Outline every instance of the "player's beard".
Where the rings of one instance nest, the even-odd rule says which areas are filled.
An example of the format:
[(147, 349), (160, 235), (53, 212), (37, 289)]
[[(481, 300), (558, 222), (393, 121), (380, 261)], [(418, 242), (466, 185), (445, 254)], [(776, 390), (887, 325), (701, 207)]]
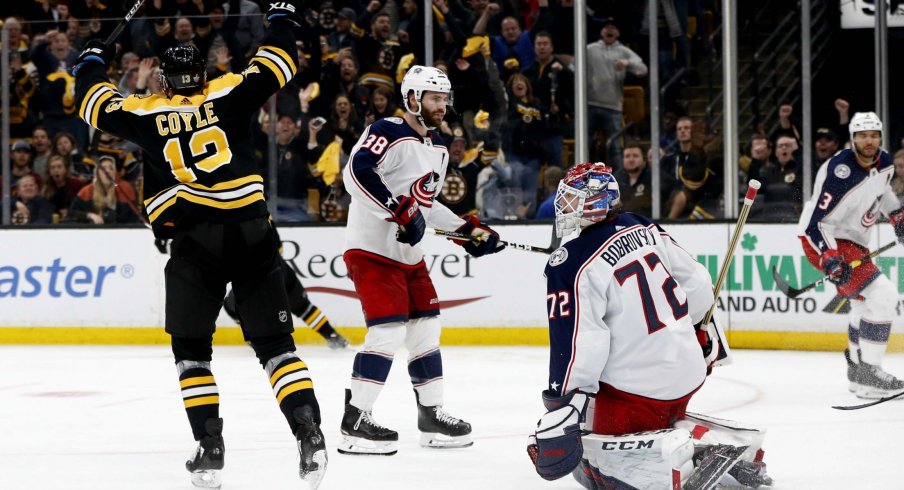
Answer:
[(855, 145), (858, 154), (865, 158), (874, 158), (878, 151), (878, 147), (874, 145), (871, 148), (867, 149), (865, 144), (861, 145)]
[(438, 109), (431, 111), (425, 108), (422, 111), (422, 116), (427, 127), (439, 127), (442, 123), (445, 113), (446, 112)]

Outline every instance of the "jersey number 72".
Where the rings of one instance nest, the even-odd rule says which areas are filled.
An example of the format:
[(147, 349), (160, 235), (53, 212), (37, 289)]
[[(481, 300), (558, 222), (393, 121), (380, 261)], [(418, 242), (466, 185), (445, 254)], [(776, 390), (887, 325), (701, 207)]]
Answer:
[[(654, 333), (666, 326), (659, 315), (656, 305), (657, 299), (664, 298), (670, 309), (675, 320), (682, 318), (688, 314), (688, 305), (686, 300), (682, 303), (675, 294), (678, 284), (665, 268), (660, 259), (655, 253), (649, 253), (643, 257), (643, 262), (636, 260), (616, 270), (613, 274), (620, 285), (624, 285), (631, 277), (635, 276), (647, 325), (649, 334)], [(657, 266), (662, 266), (662, 272), (665, 276), (659, 291), (650, 287), (647, 269), (651, 275), (661, 275), (656, 273)]]

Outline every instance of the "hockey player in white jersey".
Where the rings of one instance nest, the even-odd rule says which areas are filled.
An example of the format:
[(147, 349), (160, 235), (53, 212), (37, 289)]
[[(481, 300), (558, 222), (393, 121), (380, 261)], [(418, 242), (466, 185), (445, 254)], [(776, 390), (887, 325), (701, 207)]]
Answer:
[(435, 129), (440, 125), (451, 100), (451, 83), (442, 71), (432, 67), (412, 66), (404, 77), (401, 88), (406, 111), (405, 116), (381, 119), (368, 127), (352, 150), (350, 159), (343, 172), (346, 188), (352, 196), (347, 225), (344, 259), (362, 305), (368, 330), (363, 345), (355, 357), (341, 428), (344, 438), (339, 449), (341, 453), (390, 455), (396, 452), (397, 432), (381, 426), (373, 419), (372, 409), (387, 377), (396, 351), (404, 344), (409, 352), (408, 369), (418, 405), (418, 427), (422, 434), (420, 444), (426, 447), (462, 447), (471, 445), (471, 425), (443, 411), (443, 376), (439, 342), (441, 329), (439, 300), (425, 265), (423, 252), (418, 245), (428, 224), (438, 229), (453, 230), (479, 237), (479, 241), (460, 243), (470, 255), (477, 257), (501, 251), (498, 234), (474, 217), (459, 218), (436, 199), (442, 188), (449, 161), (448, 153)]
[[(640, 215), (619, 212), (620, 194), (611, 168), (601, 163), (585, 163), (572, 168), (559, 185), (555, 200), (557, 233), (565, 235), (579, 229), (580, 235), (552, 253), (545, 270), (550, 343), (549, 380), (542, 397), (547, 409), (529, 443), (528, 452), (540, 476), (552, 480), (571, 473), (585, 488), (642, 488), (646, 489), (711, 488), (721, 478), (735, 478), (737, 482), (752, 487), (770, 483), (760, 449), (765, 432), (729, 421), (686, 413), (687, 404), (703, 383), (714, 362), (727, 360), (729, 353), (720, 327), (701, 323), (714, 301), (712, 280), (706, 269), (681, 248), (659, 225)], [(581, 424), (593, 434), (581, 434)]]
[(868, 255), (871, 229), (881, 214), (887, 215), (900, 242), (904, 236), (904, 210), (890, 187), (894, 166), (888, 153), (880, 147), (883, 124), (875, 113), (855, 113), (849, 125), (852, 148), (839, 151), (821, 166), (816, 175), (812, 197), (805, 205), (800, 218), (798, 233), (808, 260), (816, 267), (832, 277), (839, 294), (850, 299), (851, 309), (848, 328), (848, 347), (844, 352), (848, 366), (849, 389), (859, 397), (869, 399), (880, 398), (904, 389), (904, 382), (884, 371), (881, 365), (887, 345), (898, 299), (896, 288), (870, 260), (853, 269), (847, 264)]

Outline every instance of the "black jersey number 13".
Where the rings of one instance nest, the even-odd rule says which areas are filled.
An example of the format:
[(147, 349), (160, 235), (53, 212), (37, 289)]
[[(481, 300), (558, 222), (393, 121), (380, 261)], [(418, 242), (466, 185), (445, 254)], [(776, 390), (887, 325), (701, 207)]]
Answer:
[(178, 138), (170, 138), (166, 143), (163, 150), (164, 156), (169, 165), (174, 176), (181, 182), (193, 182), (197, 180), (197, 176), (193, 168), (209, 173), (230, 162), (233, 156), (228, 144), (226, 133), (218, 127), (212, 126), (203, 130), (193, 133), (189, 141), (189, 146), (192, 156), (196, 158), (210, 151), (209, 145), (213, 145), (213, 150), (210, 155), (190, 166), (186, 164), (184, 156)]

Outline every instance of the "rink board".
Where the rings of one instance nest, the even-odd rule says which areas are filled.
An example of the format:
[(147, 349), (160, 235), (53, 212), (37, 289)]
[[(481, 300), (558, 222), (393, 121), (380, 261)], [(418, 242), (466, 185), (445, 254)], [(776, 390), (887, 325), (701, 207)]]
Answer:
[[(163, 267), (168, 257), (157, 252), (151, 234), (145, 229), (46, 229), (40, 230), (0, 230), (0, 343), (168, 344), (168, 336), (162, 331), (164, 307)], [(834, 296), (833, 286), (821, 287), (795, 300), (789, 300), (775, 286), (770, 269), (775, 265), (793, 287), (819, 279), (820, 274), (805, 260), (793, 225), (747, 225), (720, 296), (720, 315), (736, 348), (835, 350), (846, 343), (846, 315), (823, 313), (822, 309)], [(428, 235), (421, 244), (441, 301), (445, 343), (452, 345), (541, 345), (546, 343), (546, 294), (543, 273), (546, 255), (512, 250), (477, 259), (469, 257), (462, 248), (438, 237)], [(353, 343), (364, 339), (363, 316), (342, 258), (344, 227), (281, 227), (284, 257), (294, 265), (313, 301)], [(667, 226), (669, 233), (715, 277), (724, 258), (733, 224), (675, 224)], [(507, 225), (497, 227), (505, 240), (546, 247), (550, 243), (551, 225)], [(904, 249), (894, 248), (876, 262), (897, 288), (904, 293)], [(225, 344), (242, 343), (241, 333), (227, 316), (221, 314), (217, 342)], [(304, 343), (321, 341), (296, 318), (297, 340)], [(872, 245), (895, 240), (890, 226), (879, 226)], [(904, 350), (904, 338), (893, 333), (891, 349)]]

